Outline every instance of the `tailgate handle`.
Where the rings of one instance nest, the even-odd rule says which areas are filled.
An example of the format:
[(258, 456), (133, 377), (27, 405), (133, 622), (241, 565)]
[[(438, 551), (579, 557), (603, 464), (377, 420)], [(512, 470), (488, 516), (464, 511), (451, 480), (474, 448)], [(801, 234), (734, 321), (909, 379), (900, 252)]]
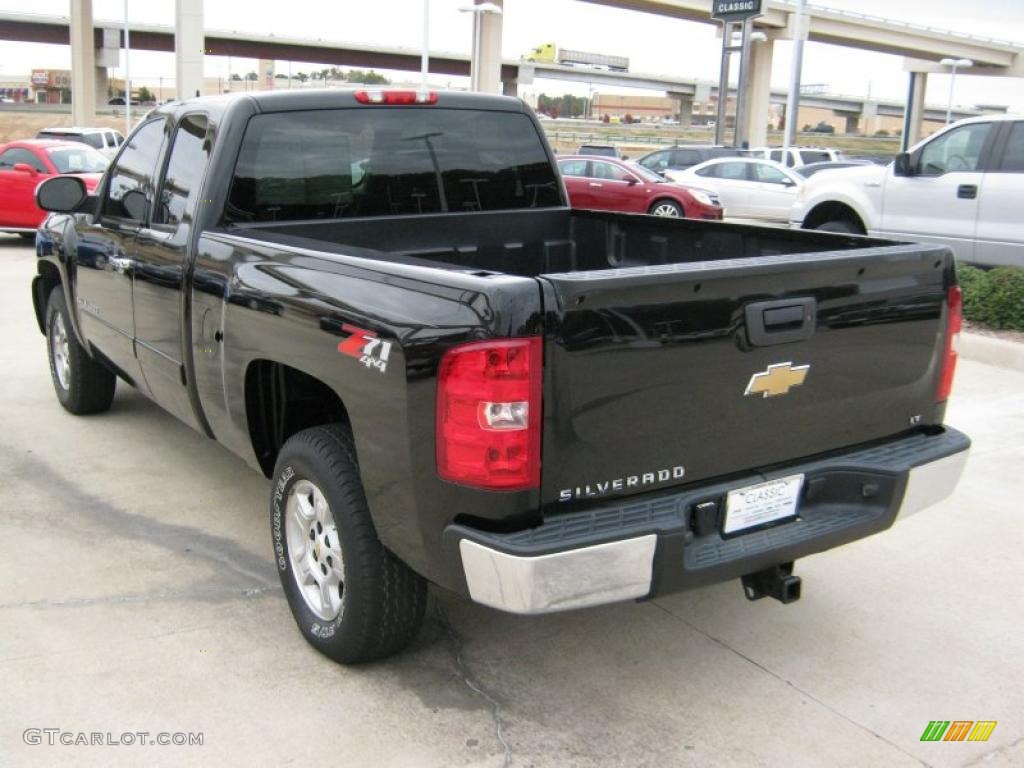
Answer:
[(753, 346), (769, 346), (806, 340), (813, 335), (816, 325), (816, 300), (812, 298), (798, 298), (748, 304), (745, 308), (745, 316), (748, 339)]

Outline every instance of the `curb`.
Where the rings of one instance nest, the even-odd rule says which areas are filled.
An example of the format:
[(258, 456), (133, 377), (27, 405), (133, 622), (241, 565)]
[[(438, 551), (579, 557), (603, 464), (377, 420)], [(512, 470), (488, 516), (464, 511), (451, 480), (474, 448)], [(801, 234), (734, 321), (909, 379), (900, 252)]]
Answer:
[(973, 361), (987, 364), (1006, 369), (1011, 369), (1024, 372), (1024, 344), (972, 333), (964, 332), (960, 336), (959, 353), (963, 358)]

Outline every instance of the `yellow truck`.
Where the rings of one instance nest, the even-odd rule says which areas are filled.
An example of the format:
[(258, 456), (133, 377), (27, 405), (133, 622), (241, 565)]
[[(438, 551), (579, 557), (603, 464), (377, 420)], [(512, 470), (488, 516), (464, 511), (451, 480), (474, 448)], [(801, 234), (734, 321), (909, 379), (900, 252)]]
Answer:
[(532, 49), (523, 57), (525, 61), (541, 63), (555, 63), (570, 66), (582, 66), (612, 71), (629, 72), (629, 61), (628, 57), (600, 54), (560, 48), (554, 43), (546, 43)]

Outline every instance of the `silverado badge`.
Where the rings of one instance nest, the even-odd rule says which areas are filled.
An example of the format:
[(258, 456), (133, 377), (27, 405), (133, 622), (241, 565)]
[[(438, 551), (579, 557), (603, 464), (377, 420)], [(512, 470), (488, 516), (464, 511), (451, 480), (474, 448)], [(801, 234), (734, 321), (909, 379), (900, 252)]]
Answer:
[(803, 385), (809, 373), (810, 365), (796, 366), (789, 362), (769, 366), (767, 371), (756, 373), (752, 376), (745, 392), (745, 396), (761, 394), (763, 398), (779, 396), (788, 394), (790, 389)]

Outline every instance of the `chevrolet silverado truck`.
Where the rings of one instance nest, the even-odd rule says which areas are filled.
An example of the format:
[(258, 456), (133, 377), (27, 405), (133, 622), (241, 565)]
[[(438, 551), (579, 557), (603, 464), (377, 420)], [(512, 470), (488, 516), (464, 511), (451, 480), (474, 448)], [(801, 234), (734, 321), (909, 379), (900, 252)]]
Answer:
[(799, 598), (793, 561), (873, 534), (951, 494), (968, 454), (969, 439), (942, 423), (955, 367), (961, 301), (948, 247), (638, 215), (570, 210), (554, 157), (532, 112), (517, 99), (461, 93), (359, 90), (238, 94), (185, 101), (156, 109), (133, 131), (92, 195), (73, 176), (47, 180), (36, 195), (50, 215), (37, 235), (38, 269), (31, 291), (57, 398), (74, 415), (109, 410), (118, 379), (135, 387), (192, 428), (227, 447), (268, 478), (271, 545), (285, 595), (305, 640), (334, 660), (353, 664), (394, 654), (414, 639), (424, 617), (428, 582), (508, 613), (536, 614), (654, 596), (738, 578), (749, 598)]

